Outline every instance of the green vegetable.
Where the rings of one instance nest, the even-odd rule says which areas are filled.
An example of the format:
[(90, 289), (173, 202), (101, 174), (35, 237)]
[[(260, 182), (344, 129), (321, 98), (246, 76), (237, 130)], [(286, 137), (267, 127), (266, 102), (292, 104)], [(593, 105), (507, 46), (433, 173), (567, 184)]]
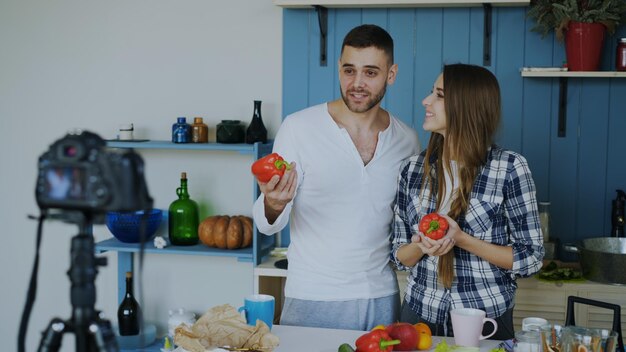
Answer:
[(343, 343), (343, 344), (339, 346), (338, 351), (339, 352), (355, 352), (355, 351), (351, 345), (347, 343)]
[(551, 271), (557, 269), (558, 267), (556, 263), (557, 262), (551, 261), (550, 262), (545, 268), (542, 268), (542, 270), (547, 271)]
[(434, 352), (478, 352), (481, 350), (477, 347), (469, 347), (453, 345), (453, 346), (448, 345), (445, 339), (442, 340), (442, 341), (435, 346)]
[(435, 347), (434, 352), (451, 352), (452, 350), (452, 349), (447, 343), (445, 339), (442, 340), (442, 341), (438, 343)]
[(552, 261), (538, 272), (536, 276), (538, 279), (546, 281), (571, 281), (569, 282), (583, 281), (585, 280), (583, 276), (581, 271), (570, 268), (558, 268), (558, 265), (553, 261)]

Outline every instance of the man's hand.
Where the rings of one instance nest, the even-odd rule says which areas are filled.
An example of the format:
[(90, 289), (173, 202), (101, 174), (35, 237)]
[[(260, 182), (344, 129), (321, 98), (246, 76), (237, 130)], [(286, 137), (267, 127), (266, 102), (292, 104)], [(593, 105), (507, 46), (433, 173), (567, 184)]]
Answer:
[(282, 212), (288, 203), (293, 199), (297, 185), (297, 174), (295, 162), (291, 162), (291, 169), (286, 171), (285, 172), (282, 178), (275, 174), (267, 183), (263, 183), (257, 180), (257, 182), (261, 191), (265, 197), (264, 204), (266, 217), (269, 223), (272, 224)]

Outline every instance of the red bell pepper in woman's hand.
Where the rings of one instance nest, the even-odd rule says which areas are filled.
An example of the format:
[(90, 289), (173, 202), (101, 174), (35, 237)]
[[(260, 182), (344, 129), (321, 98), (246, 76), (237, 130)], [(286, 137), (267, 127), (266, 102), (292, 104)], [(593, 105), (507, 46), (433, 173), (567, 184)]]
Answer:
[(291, 165), (287, 162), (277, 153), (272, 153), (259, 159), (251, 165), (251, 170), (252, 172), (260, 182), (267, 183), (274, 175), (278, 175), (282, 177), (285, 171), (291, 169)]
[(356, 340), (355, 344), (358, 352), (388, 352), (392, 351), (394, 345), (400, 344), (401, 340), (393, 340), (385, 330), (377, 329), (363, 335)]
[(419, 224), (419, 231), (429, 238), (436, 240), (440, 239), (444, 237), (449, 226), (447, 220), (443, 217), (436, 213), (430, 213), (422, 218)]

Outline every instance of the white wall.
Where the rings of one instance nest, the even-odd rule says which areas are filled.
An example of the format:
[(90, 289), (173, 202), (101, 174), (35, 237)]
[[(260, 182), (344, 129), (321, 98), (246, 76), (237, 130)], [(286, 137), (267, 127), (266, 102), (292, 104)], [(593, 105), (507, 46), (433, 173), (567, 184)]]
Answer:
[[(282, 11), (269, 0), (135, 0), (131, 1), (27, 0), (1, 0), (0, 5), (0, 176), (0, 200), (2, 295), (0, 306), (4, 321), (0, 330), (1, 350), (16, 350), (18, 329), (34, 255), (36, 224), (25, 216), (39, 212), (34, 198), (37, 159), (53, 141), (61, 137), (71, 128), (80, 127), (91, 130), (106, 138), (113, 138), (119, 123), (134, 122), (136, 137), (161, 140), (170, 138), (170, 128), (177, 116), (204, 117), (214, 136), (215, 126), (221, 119), (240, 119), (247, 123), (251, 117), (254, 98), (262, 100), (264, 120), (273, 138), (281, 119), (281, 91)], [(213, 305), (228, 303), (238, 306), (244, 295), (252, 291), (252, 263), (238, 263), (232, 258), (169, 256), (150, 256), (146, 258), (143, 284), (145, 294), (144, 309), (147, 320), (154, 322), (164, 332), (168, 308), (184, 307), (200, 314)], [(151, 151), (144, 153), (149, 187), (158, 208), (166, 208), (174, 199), (180, 171), (189, 172), (191, 196), (214, 213), (250, 215), (252, 178), (249, 174), (250, 158), (233, 153)], [(29, 326), (27, 350), (35, 350), (42, 330), (53, 316), (69, 319), (71, 312), (68, 276), (70, 238), (78, 232), (74, 225), (47, 222), (44, 227), (37, 298)], [(116, 253), (109, 253), (109, 266), (100, 269), (97, 281), (98, 300), (96, 305), (114, 322), (117, 307)], [(63, 343), (63, 351), (74, 350), (74, 335), (67, 334)], [(97, 240), (110, 237), (100, 224), (94, 230)]]

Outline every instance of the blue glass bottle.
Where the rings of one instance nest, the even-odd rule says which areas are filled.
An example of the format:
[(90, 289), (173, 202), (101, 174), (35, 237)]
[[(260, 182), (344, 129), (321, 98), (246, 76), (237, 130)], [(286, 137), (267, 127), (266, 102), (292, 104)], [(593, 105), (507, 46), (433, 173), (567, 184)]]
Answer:
[(172, 125), (172, 143), (187, 143), (191, 142), (191, 133), (192, 129), (190, 125), (186, 122), (186, 117), (178, 117), (177, 122)]

